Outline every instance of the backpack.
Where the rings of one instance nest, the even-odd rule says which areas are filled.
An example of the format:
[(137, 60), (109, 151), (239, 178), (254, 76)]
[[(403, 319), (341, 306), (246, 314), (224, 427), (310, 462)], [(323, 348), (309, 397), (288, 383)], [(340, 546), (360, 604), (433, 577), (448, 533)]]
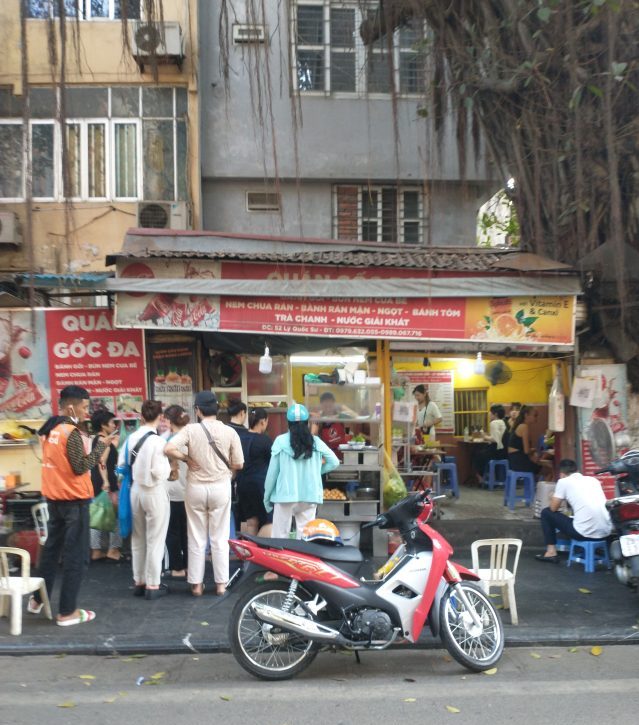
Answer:
[(143, 444), (149, 436), (155, 435), (155, 432), (149, 431), (140, 439), (131, 452), (129, 457), (129, 439), (127, 438), (125, 445), (124, 462), (116, 468), (117, 472), (121, 477), (120, 488), (118, 502), (118, 516), (120, 527), (120, 533), (123, 539), (130, 535), (132, 528), (132, 513), (130, 495), (131, 486), (133, 482), (132, 473), (132, 469), (138, 454)]

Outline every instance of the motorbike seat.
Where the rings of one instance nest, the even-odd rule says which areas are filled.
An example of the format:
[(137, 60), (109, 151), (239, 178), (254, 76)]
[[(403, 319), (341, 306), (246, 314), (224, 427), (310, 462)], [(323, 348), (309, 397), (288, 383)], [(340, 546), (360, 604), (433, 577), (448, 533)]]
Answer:
[(284, 549), (316, 557), (323, 560), (330, 561), (348, 563), (357, 563), (362, 562), (364, 558), (360, 550), (353, 546), (335, 546), (318, 544), (297, 540), (282, 538), (265, 538), (257, 537), (243, 533), (240, 538), (246, 539), (266, 548), (279, 549)]

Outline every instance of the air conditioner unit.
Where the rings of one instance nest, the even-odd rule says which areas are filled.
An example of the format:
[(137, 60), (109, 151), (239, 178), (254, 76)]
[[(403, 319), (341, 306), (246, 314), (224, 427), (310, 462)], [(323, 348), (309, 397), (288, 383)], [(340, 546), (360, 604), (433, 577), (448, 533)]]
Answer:
[(232, 36), (234, 44), (265, 43), (266, 41), (267, 34), (265, 25), (247, 24), (234, 24), (232, 28)]
[(143, 71), (145, 62), (154, 59), (159, 63), (176, 63), (180, 69), (184, 56), (182, 35), (179, 23), (175, 22), (152, 22), (136, 21), (133, 25), (133, 33), (132, 44), (133, 55)]
[(0, 212), (0, 245), (12, 245), (19, 246), (22, 242), (19, 223), (14, 212)]
[(162, 229), (185, 230), (190, 229), (190, 216), (188, 203), (183, 201), (178, 202), (148, 201), (138, 202), (137, 212), (138, 228), (149, 228)]

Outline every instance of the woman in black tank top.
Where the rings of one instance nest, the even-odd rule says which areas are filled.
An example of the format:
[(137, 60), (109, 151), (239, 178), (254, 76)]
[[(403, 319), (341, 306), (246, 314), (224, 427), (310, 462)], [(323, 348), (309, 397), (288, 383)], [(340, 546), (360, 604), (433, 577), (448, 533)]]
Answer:
[(508, 454), (509, 466), (511, 470), (525, 472), (531, 472), (536, 475), (540, 472), (541, 467), (532, 457), (535, 453), (530, 449), (529, 440), (529, 424), (532, 419), (533, 409), (529, 406), (523, 405), (515, 422), (508, 441)]

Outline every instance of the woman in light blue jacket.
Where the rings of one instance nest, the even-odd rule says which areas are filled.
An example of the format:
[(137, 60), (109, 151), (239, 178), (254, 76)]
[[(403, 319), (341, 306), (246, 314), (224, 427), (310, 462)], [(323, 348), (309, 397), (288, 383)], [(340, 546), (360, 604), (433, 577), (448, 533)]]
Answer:
[(290, 431), (275, 438), (271, 452), (271, 458), (265, 482), (264, 505), (267, 512), (274, 510), (272, 538), (288, 538), (293, 517), (295, 518), (297, 538), (301, 537), (305, 525), (316, 517), (317, 504), (323, 503), (322, 475), (336, 468), (339, 464), (339, 460), (333, 451), (318, 437), (311, 434), (308, 424), (309, 413), (305, 406), (296, 403), (286, 412)]

